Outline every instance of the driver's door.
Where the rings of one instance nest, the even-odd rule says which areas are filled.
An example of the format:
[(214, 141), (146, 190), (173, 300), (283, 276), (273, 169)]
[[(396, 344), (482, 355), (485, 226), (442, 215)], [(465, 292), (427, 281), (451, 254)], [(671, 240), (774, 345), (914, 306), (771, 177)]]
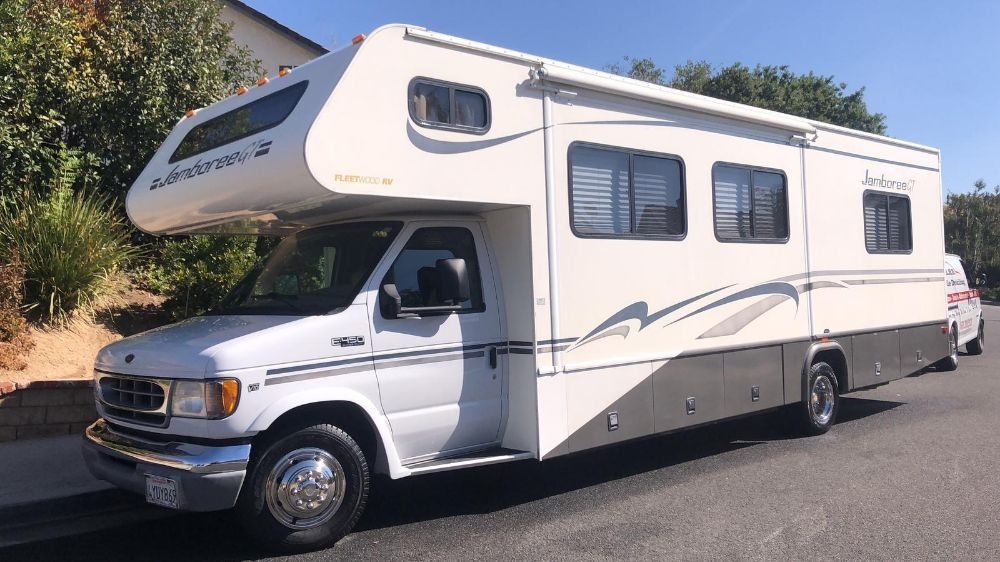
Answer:
[[(495, 352), (503, 338), (501, 317), (493, 274), (479, 223), (433, 221), (411, 224), (403, 232), (390, 257), (373, 278), (380, 281), (369, 294), (369, 309), (372, 316), (372, 340), (382, 405), (391, 426), (397, 452), (405, 463), (491, 446), (498, 442), (502, 416), (505, 355)], [(433, 272), (437, 259), (463, 258), (469, 271), (470, 297), (459, 311), (419, 313), (400, 318), (385, 318), (378, 302), (378, 288), (384, 283), (394, 283), (405, 309), (440, 306), (436, 299)]]

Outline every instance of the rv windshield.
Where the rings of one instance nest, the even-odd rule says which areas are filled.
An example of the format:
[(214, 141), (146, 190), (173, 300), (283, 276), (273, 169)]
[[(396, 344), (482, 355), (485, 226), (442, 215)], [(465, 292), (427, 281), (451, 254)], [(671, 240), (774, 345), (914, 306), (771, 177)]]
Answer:
[(214, 310), (214, 314), (317, 315), (350, 305), (399, 230), (400, 222), (359, 222), (307, 230), (285, 238), (261, 265), (252, 270)]

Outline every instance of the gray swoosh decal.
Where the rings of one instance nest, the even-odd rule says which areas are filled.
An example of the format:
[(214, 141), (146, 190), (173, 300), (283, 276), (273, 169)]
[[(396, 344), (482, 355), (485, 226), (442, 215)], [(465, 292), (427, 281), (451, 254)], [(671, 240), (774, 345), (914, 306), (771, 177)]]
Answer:
[(944, 277), (929, 277), (927, 278), (913, 278), (879, 279), (850, 280), (845, 282), (850, 285), (868, 285), (885, 284), (908, 283), (915, 283), (928, 282), (943, 281)]
[[(622, 338), (626, 338), (630, 332), (630, 327), (627, 325), (619, 325), (596, 335), (584, 343), (588, 343), (611, 336), (621, 336)], [(583, 346), (583, 343), (579, 344)]]
[(797, 289), (788, 283), (782, 282), (771, 282), (739, 291), (702, 307), (668, 324), (668, 326), (690, 317), (732, 302), (754, 297), (774, 294), (785, 295), (795, 301), (797, 307), (799, 300), (799, 293)]
[(737, 333), (750, 323), (766, 312), (789, 299), (787, 295), (771, 295), (745, 308), (726, 319), (721, 322), (698, 337), (698, 339), (704, 339), (732, 335)]
[(576, 348), (596, 339), (594, 336), (612, 327), (623, 323), (629, 320), (638, 320), (640, 324), (640, 331), (661, 318), (691, 303), (710, 295), (733, 286), (729, 285), (714, 289), (671, 305), (652, 314), (648, 313), (648, 304), (644, 301), (634, 303), (622, 309), (610, 317), (581, 339), (579, 344), (570, 347)]
[(827, 281), (815, 281), (813, 282), (805, 283), (796, 287), (798, 293), (801, 294), (817, 289), (826, 288), (849, 288), (842, 283)]
[(435, 154), (457, 154), (475, 151), (503, 144), (542, 130), (541, 127), (514, 134), (496, 138), (473, 141), (445, 141), (433, 139), (423, 135), (413, 127), (411, 123), (407, 120), (407, 135), (411, 143), (419, 149), (425, 152)]
[[(790, 298), (787, 294), (779, 294), (770, 296), (746, 307), (713, 327), (698, 337), (698, 339), (704, 339), (732, 335), (737, 333), (749, 324), (768, 311)], [(794, 287), (799, 295), (813, 290), (825, 288), (834, 288), (847, 289), (845, 285), (827, 281), (815, 281)]]

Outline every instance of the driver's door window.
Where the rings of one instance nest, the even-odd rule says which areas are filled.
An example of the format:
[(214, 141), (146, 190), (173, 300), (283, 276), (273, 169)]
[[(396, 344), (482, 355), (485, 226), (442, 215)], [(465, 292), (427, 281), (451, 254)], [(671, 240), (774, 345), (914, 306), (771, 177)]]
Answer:
[(465, 260), (469, 275), (470, 289), (470, 299), (460, 304), (462, 312), (485, 311), (480, 272), (478, 264), (474, 237), (468, 229), (460, 227), (429, 227), (417, 230), (406, 244), (387, 274), (383, 284), (394, 283), (400, 296), (402, 307), (412, 308), (442, 306), (453, 304), (441, 300), (438, 295), (439, 273), (436, 266), (439, 259), (461, 258)]

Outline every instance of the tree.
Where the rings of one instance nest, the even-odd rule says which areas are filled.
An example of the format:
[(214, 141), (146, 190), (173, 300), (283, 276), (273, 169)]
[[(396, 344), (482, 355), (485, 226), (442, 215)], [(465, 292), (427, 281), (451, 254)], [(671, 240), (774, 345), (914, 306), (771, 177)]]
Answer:
[(1000, 186), (995, 186), (991, 192), (984, 180), (977, 180), (971, 193), (951, 194), (947, 196), (944, 216), (946, 251), (962, 256), (967, 274), (971, 279), (976, 279), (985, 274), (989, 286), (1000, 286)]
[(665, 72), (649, 59), (624, 57), (627, 69), (618, 64), (607, 65), (606, 69), (610, 72), (699, 94), (800, 116), (850, 128), (880, 134), (886, 133), (885, 114), (869, 112), (864, 99), (864, 87), (849, 93), (846, 83), (836, 83), (833, 76), (820, 76), (812, 73), (796, 74), (786, 66), (757, 65), (753, 68), (737, 63), (716, 70), (707, 62), (689, 62), (675, 67), (673, 79), (664, 80)]
[(0, 2), (0, 129), (0, 195), (28, 186), (51, 185), (59, 164), (58, 155), (70, 149), (86, 164), (80, 174), (93, 174), (98, 190), (117, 196), (126, 190), (178, 119), (189, 108), (207, 105), (227, 95), (237, 85), (259, 76), (259, 63), (251, 59), (248, 50), (234, 47), (227, 24), (218, 19), (222, 4), (212, 0), (6, 0)]

